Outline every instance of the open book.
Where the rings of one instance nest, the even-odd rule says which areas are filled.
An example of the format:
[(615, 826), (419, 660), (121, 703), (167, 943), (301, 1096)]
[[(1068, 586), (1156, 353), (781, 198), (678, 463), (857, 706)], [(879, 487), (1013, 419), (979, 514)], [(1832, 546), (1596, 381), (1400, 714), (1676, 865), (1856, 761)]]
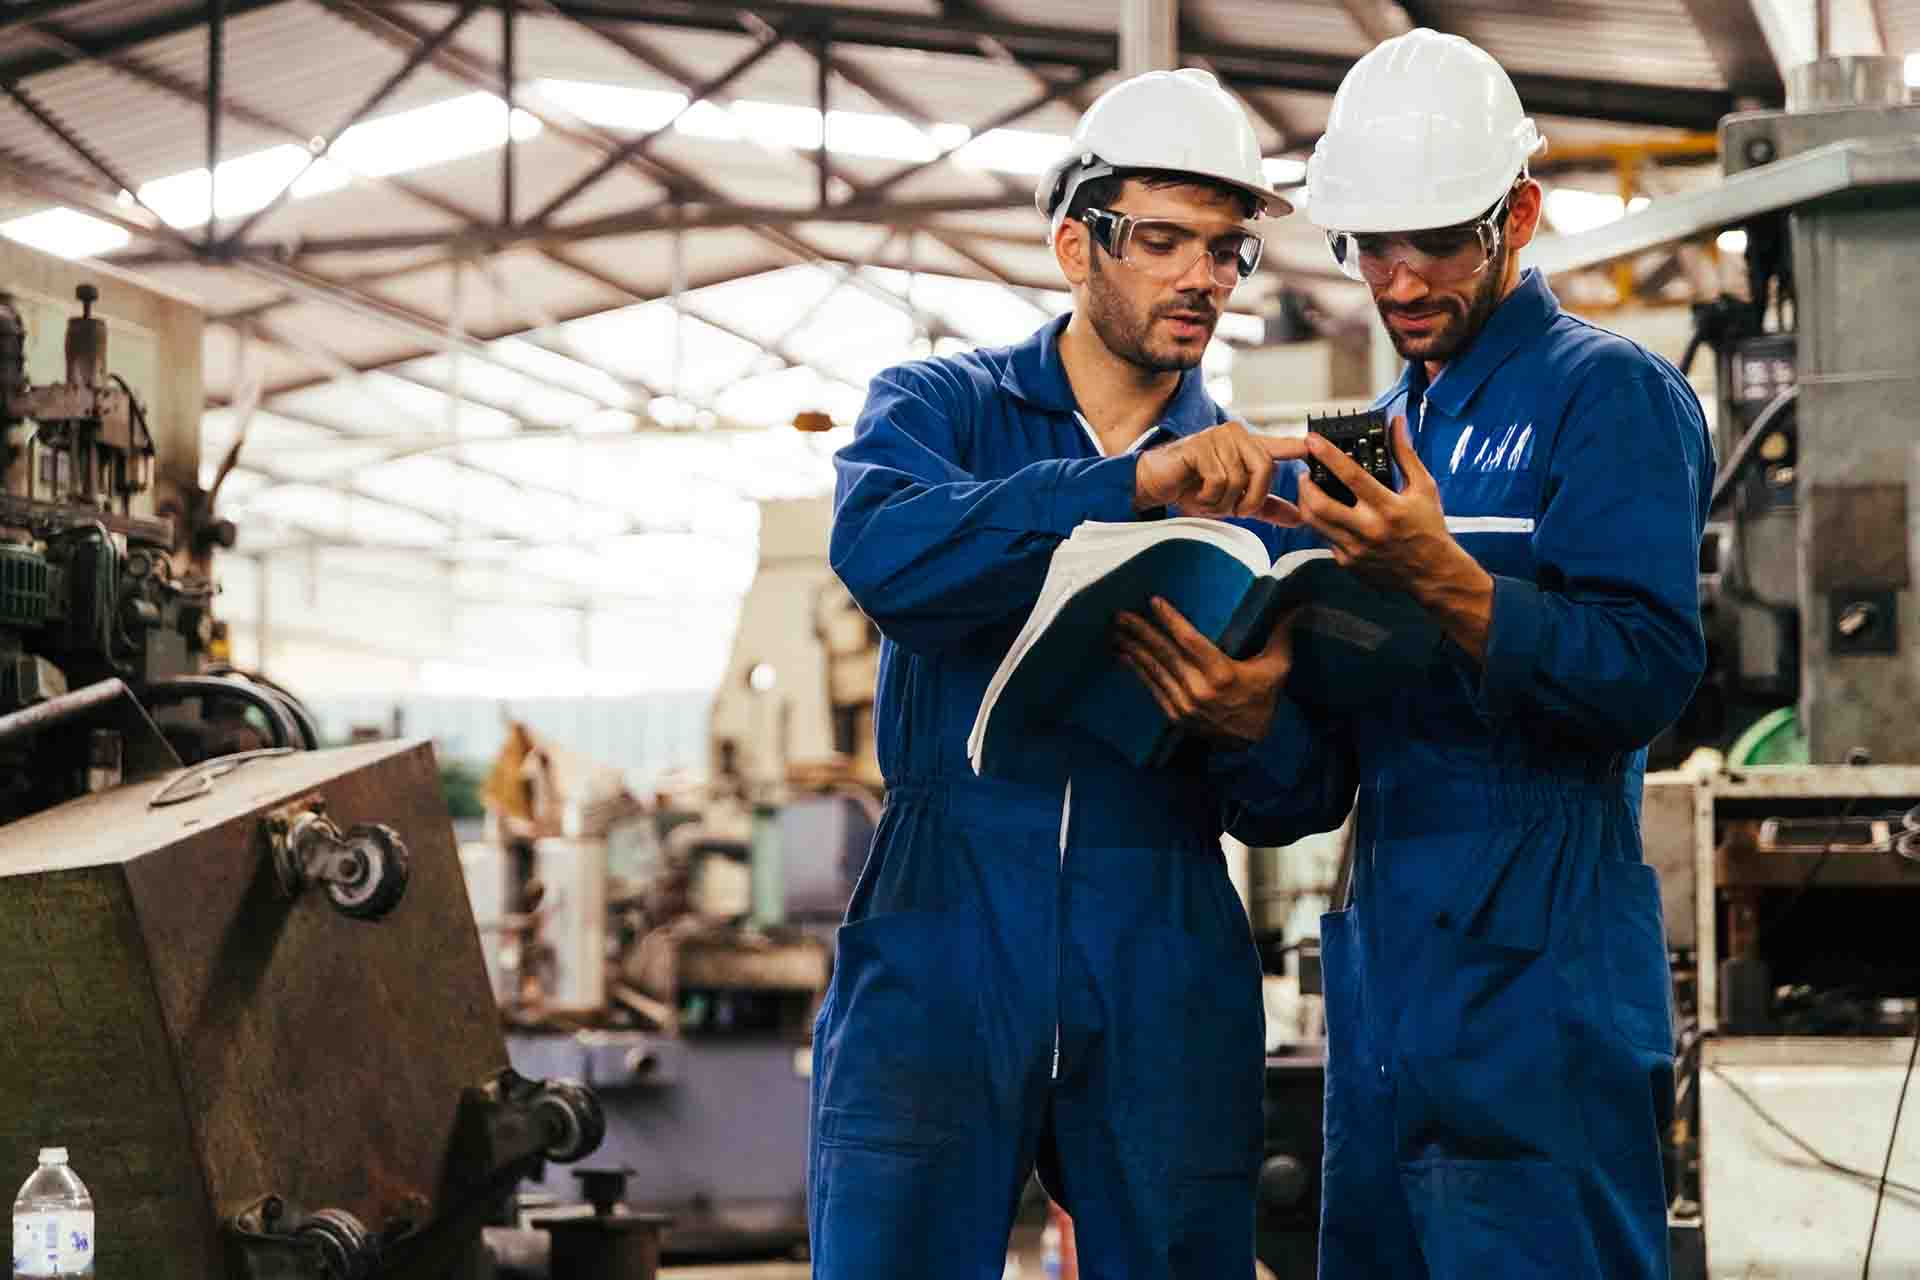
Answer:
[(1055, 551), (1037, 603), (986, 689), (968, 740), (969, 758), (976, 773), (994, 774), (1018, 756), (1018, 740), (1035, 727), (1068, 724), (1106, 742), (1137, 767), (1167, 763), (1182, 739), (1138, 676), (1114, 654), (1110, 637), (1116, 613), (1129, 610), (1150, 618), (1149, 599), (1160, 595), (1230, 657), (1245, 658), (1265, 648), (1277, 616), (1296, 605), (1306, 605), (1294, 622), (1294, 657), (1285, 693), (1302, 703), (1349, 711), (1389, 695), (1432, 661), (1442, 636), (1437, 626), (1411, 596), (1375, 587), (1338, 566), (1325, 548), (1291, 552), (1271, 563), (1264, 541), (1248, 529), (1214, 519), (1175, 518), (1133, 523), (1083, 522)]

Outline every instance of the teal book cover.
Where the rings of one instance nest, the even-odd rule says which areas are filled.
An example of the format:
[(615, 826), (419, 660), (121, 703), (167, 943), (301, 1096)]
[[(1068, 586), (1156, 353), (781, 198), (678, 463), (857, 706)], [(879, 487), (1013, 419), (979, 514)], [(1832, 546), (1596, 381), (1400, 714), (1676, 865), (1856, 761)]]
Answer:
[(1183, 740), (1138, 677), (1113, 654), (1112, 619), (1123, 610), (1146, 615), (1151, 597), (1162, 596), (1200, 632), (1231, 656), (1242, 659), (1263, 649), (1278, 618), (1295, 606), (1293, 667), (1285, 691), (1300, 702), (1336, 711), (1357, 710), (1390, 695), (1434, 661), (1441, 639), (1438, 627), (1409, 595), (1377, 588), (1339, 566), (1324, 548), (1292, 552), (1269, 565), (1265, 544), (1251, 531), (1217, 520), (1179, 519), (1127, 525), (1084, 524), (1058, 550), (1031, 616), (986, 691), (968, 745), (975, 772), (993, 776), (1018, 756), (1017, 739), (1037, 729), (1068, 724), (1107, 744), (1136, 767), (1166, 764)]

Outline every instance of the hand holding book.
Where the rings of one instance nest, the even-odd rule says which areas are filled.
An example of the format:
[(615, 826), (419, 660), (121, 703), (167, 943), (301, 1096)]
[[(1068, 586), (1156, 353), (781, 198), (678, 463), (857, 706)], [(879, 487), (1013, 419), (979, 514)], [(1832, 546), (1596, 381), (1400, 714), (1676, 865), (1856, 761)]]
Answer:
[(1241, 661), (1229, 656), (1193, 627), (1170, 603), (1156, 594), (1149, 603), (1150, 618), (1125, 610), (1115, 617), (1114, 648), (1121, 661), (1145, 684), (1157, 705), (1176, 730), (1240, 747), (1265, 737), (1292, 666), (1293, 624), (1301, 605), (1279, 612), (1264, 646)]

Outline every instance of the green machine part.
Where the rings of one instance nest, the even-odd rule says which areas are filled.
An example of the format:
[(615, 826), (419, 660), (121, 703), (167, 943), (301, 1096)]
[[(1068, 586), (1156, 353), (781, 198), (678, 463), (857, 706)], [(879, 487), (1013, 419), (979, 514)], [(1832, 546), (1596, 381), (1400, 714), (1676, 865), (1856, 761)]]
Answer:
[(1796, 708), (1790, 706), (1777, 709), (1762, 717), (1741, 734), (1728, 751), (1727, 761), (1730, 766), (1741, 767), (1776, 765), (1804, 765), (1810, 762), (1809, 743), (1799, 726)]

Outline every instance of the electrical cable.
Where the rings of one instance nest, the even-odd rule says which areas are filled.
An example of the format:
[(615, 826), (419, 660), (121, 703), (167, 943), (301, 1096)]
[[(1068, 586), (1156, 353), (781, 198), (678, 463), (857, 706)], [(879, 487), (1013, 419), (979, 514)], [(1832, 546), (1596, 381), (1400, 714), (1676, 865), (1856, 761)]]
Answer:
[(1912, 1045), (1901, 1088), (1897, 1101), (1882, 1171), (1879, 1177), (1874, 1210), (1863, 1263), (1862, 1280), (1868, 1280), (1877, 1230), (1886, 1190), (1890, 1183), (1889, 1174), (1896, 1146), (1901, 1115), (1913, 1076), (1916, 1060), (1920, 1058), (1920, 1003), (1916, 1003), (1915, 1028)]
[(1709, 511), (1717, 509), (1726, 498), (1752, 459), (1759, 442), (1781, 414), (1797, 401), (1799, 388), (1797, 383), (1786, 387), (1763, 407), (1733, 449), (1727, 461), (1720, 469), (1710, 497)]
[[(1765, 1123), (1827, 1170), (1866, 1184), (1879, 1185), (1880, 1179), (1875, 1174), (1833, 1161), (1789, 1129), (1769, 1112), (1720, 1067), (1716, 1065), (1706, 1069), (1724, 1084)], [(1920, 1199), (1920, 1187), (1889, 1178), (1884, 1185), (1903, 1195)]]

